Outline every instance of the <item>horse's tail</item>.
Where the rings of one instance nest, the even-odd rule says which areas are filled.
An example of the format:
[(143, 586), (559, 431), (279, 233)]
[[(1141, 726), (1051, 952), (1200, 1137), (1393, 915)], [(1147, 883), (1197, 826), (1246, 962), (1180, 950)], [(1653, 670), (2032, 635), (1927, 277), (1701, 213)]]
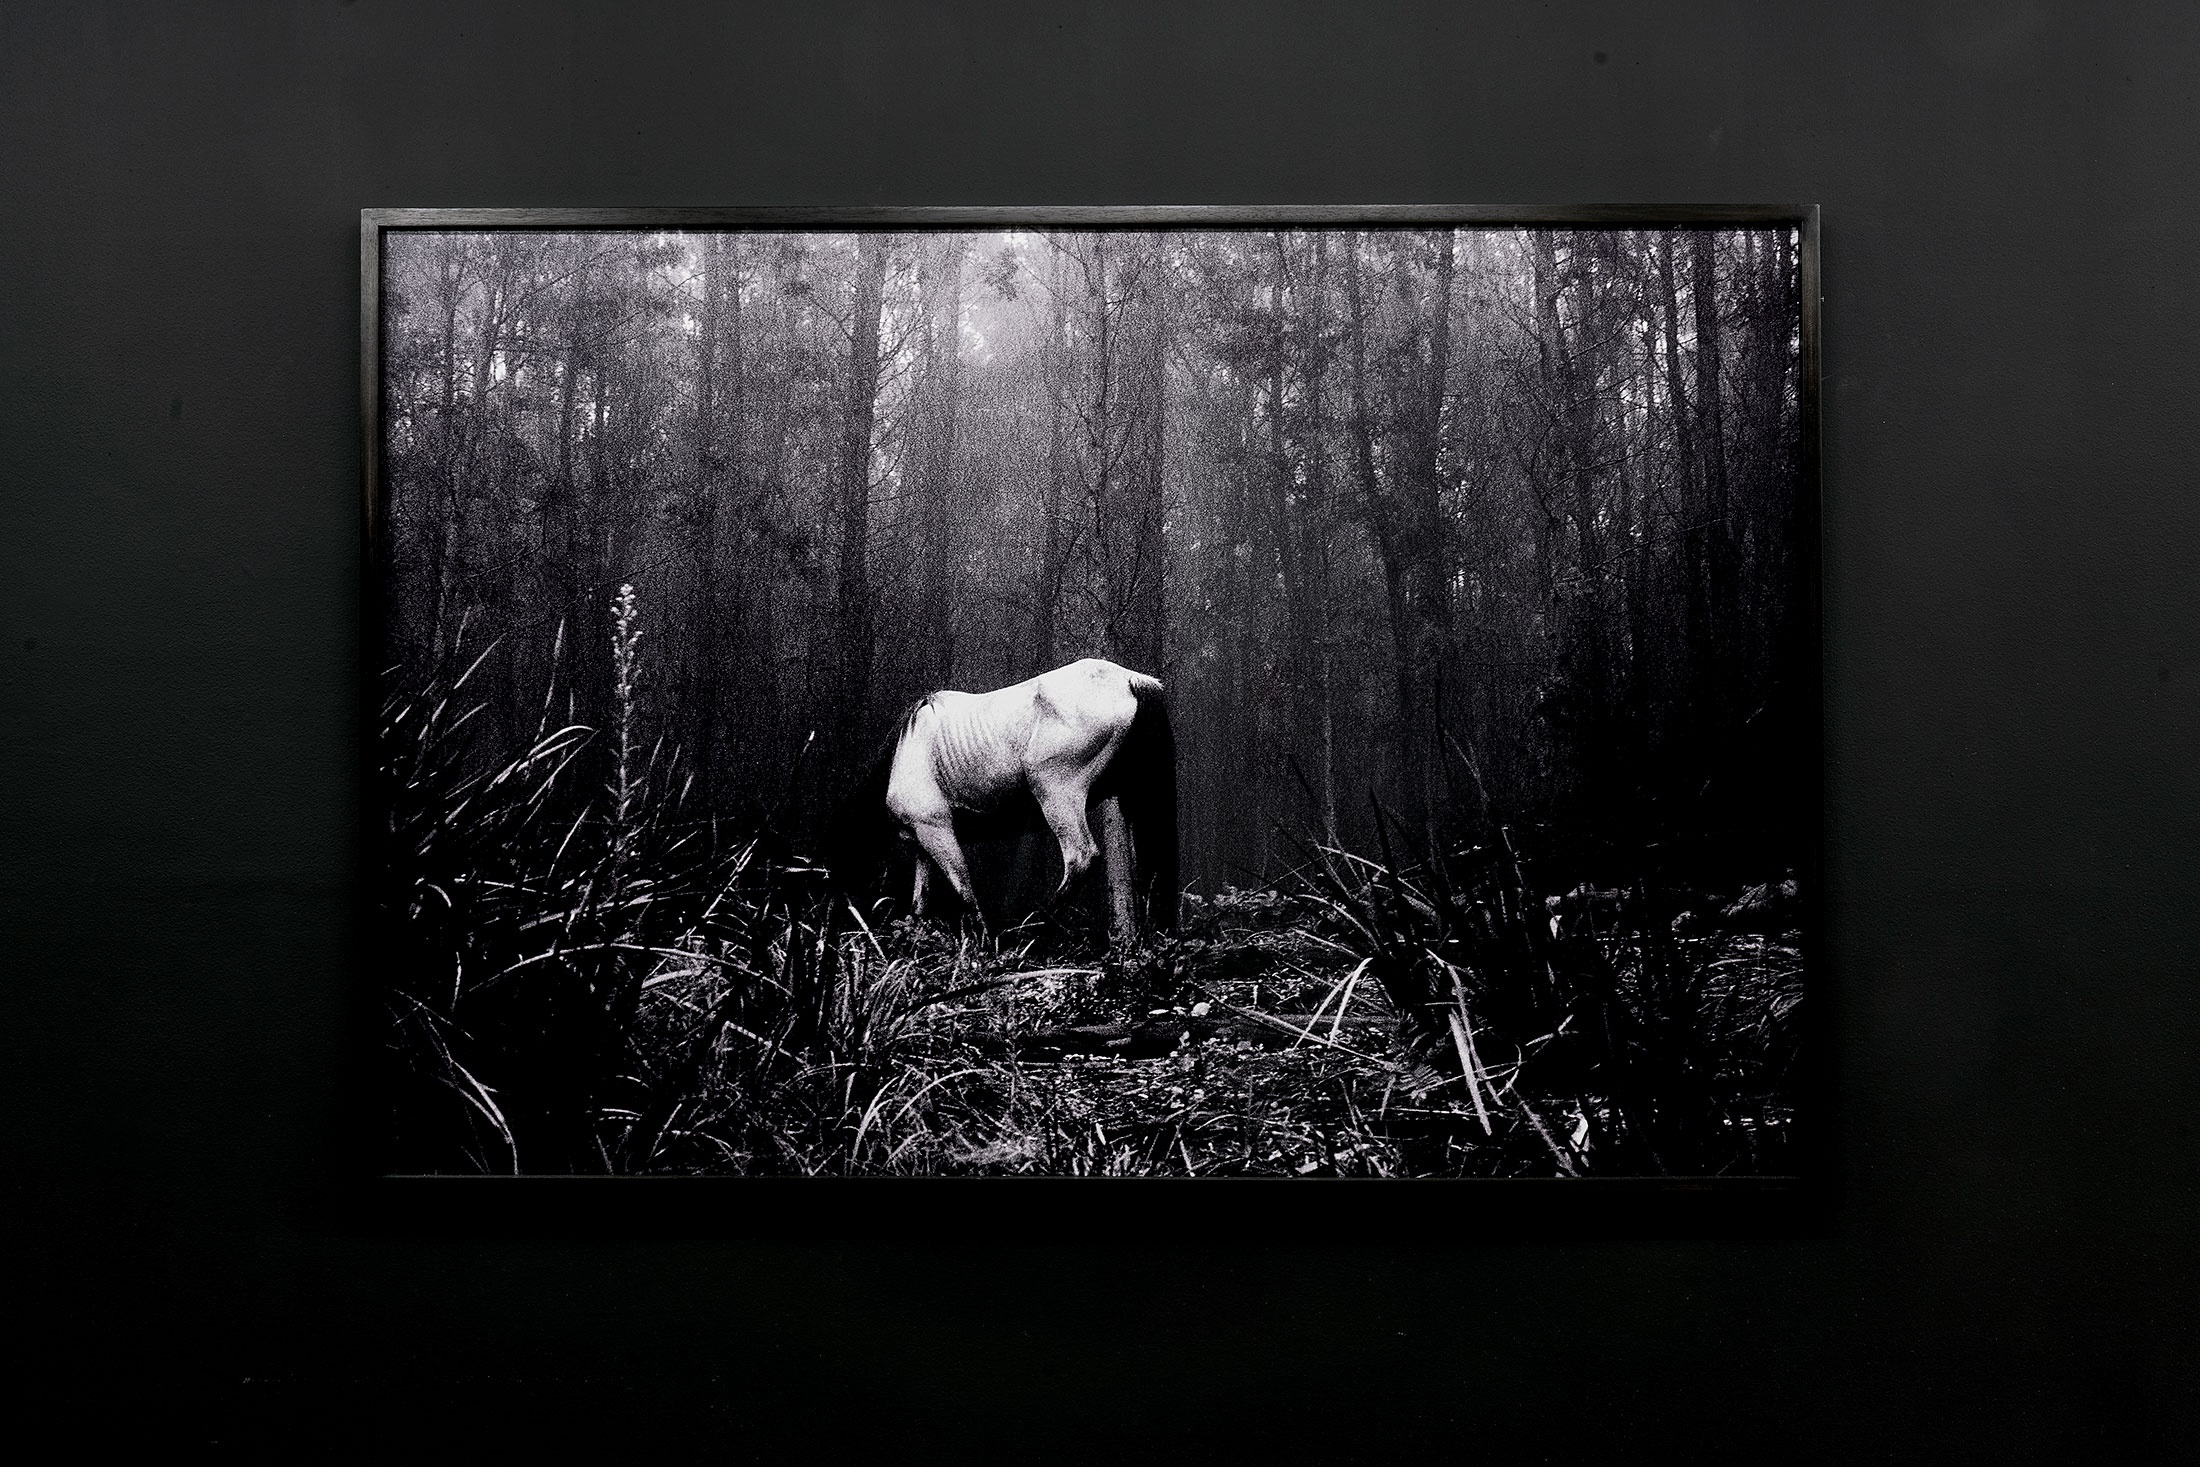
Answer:
[(1135, 671), (1130, 676), (1138, 710), (1108, 773), (1108, 781), (1118, 798), (1131, 832), (1141, 893), (1149, 923), (1155, 931), (1174, 931), (1178, 917), (1180, 879), (1177, 796), (1176, 743), (1161, 682)]

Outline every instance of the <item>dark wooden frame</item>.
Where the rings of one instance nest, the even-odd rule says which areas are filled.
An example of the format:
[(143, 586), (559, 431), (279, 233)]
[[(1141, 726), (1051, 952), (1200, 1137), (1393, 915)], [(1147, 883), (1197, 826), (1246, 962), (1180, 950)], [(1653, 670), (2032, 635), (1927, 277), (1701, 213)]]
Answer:
[[(1787, 1236), (1831, 1230), (1838, 1212), (1834, 1007), (1824, 937), (1822, 651), (1805, 682), (1820, 694), (1810, 761), (1821, 771), (1820, 828), (1803, 881), (1805, 985), (1812, 1016), (1805, 1033), (1801, 1165), (1795, 1175), (1715, 1178), (1411, 1179), (484, 1177), (388, 1175), (378, 1171), (379, 978), (366, 958), (369, 915), (361, 886), (340, 1154), (312, 1208), (332, 1228), (436, 1234), (931, 1237), (990, 1241), (1068, 1235), (1205, 1244), (1320, 1237), (1434, 1243), (1461, 1236)], [(1800, 416), (1803, 493), (1821, 495), (1821, 219), (1818, 205), (1721, 207), (1371, 204), (967, 207), (393, 208), (360, 211), (362, 534), (361, 710), (372, 708), (380, 647), (383, 237), (390, 231), (601, 230), (1233, 229), (1390, 227), (1729, 228), (1788, 226), (1799, 230)], [(1823, 627), (1818, 515), (1807, 516), (1808, 614)]]

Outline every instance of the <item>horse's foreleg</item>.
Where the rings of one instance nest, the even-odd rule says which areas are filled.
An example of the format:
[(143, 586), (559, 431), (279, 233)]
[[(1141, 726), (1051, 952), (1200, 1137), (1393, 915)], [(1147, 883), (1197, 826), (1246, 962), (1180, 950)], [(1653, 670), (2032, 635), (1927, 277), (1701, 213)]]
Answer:
[[(964, 855), (953, 831), (952, 820), (916, 822), (911, 829), (923, 852), (938, 867), (956, 894), (976, 916), (981, 928), (985, 925), (984, 916), (975, 897)], [(920, 855), (918, 882), (920, 895), (928, 878)]]
[(1119, 947), (1129, 947), (1137, 941), (1138, 921), (1135, 894), (1135, 855), (1129, 828), (1118, 798), (1111, 793), (1098, 802), (1097, 811), (1100, 816), (1102, 856), (1109, 889), (1112, 942)]

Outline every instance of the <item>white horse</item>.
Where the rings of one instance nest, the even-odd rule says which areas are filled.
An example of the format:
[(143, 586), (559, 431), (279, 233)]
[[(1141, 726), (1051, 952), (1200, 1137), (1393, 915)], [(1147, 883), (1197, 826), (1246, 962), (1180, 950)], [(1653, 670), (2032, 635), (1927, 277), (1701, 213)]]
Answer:
[[(1117, 942), (1133, 941), (1143, 924), (1166, 930), (1175, 924), (1177, 871), (1174, 742), (1160, 680), (1107, 661), (1087, 658), (991, 693), (935, 692), (913, 705), (836, 822), (836, 864), (843, 878), (858, 878), (879, 859), (865, 835), (904, 833), (920, 848), (910, 897), (913, 913), (925, 912), (935, 869), (958, 897), (985, 920), (957, 825), (958, 817), (1010, 813), (1028, 795), (1059, 847), (1062, 868), (1057, 901), (1098, 861), (1108, 875), (1110, 928)], [(1096, 841), (1090, 816), (1100, 819)]]

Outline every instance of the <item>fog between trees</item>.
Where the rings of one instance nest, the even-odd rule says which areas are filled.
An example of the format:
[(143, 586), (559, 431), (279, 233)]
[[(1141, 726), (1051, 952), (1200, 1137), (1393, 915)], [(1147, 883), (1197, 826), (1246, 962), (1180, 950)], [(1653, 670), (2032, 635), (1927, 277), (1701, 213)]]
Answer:
[(1166, 680), (1180, 742), (1184, 873), (1194, 889), (1257, 883), (1298, 859), (1286, 832), (1368, 849), (1377, 801), (1418, 841), (1489, 842), (1500, 824), (1559, 880), (1763, 880), (1804, 864), (1816, 801), (1815, 499), (1802, 478), (1797, 241), (1793, 231), (1456, 230), (917, 233), (391, 232), (385, 260), (385, 654), (400, 685), (421, 684), (490, 652), (469, 686), (487, 703), (474, 734), (492, 765), (538, 735), (549, 688), (558, 719), (606, 728), (616, 699), (612, 600), (633, 585), (642, 636), (630, 665), (644, 741), (682, 760), (693, 806), (745, 821), (767, 814), (799, 842), (900, 709), (932, 688), (995, 688), (1082, 655), (1105, 655)]

